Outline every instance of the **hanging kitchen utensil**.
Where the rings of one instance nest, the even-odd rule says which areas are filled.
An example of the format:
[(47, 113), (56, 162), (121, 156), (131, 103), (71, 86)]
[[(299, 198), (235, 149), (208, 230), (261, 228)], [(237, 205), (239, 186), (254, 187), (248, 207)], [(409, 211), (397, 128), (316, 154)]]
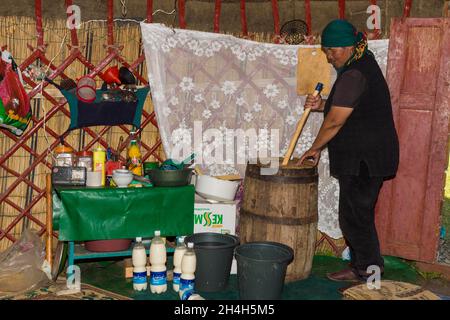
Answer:
[(95, 100), (96, 96), (96, 85), (95, 81), (92, 77), (88, 76), (83, 76), (78, 80), (76, 88), (76, 94), (78, 99), (84, 102), (89, 103), (93, 102)]
[(120, 80), (122, 84), (128, 85), (132, 85), (136, 84), (136, 79), (132, 72), (127, 68), (122, 66), (119, 70), (119, 80)]
[(121, 83), (120, 79), (119, 78), (119, 71), (117, 66), (113, 66), (113, 67), (108, 68), (104, 73), (103, 79), (109, 84), (115, 84), (120, 85)]
[(114, 161), (119, 161), (120, 157), (120, 150), (119, 150), (123, 142), (123, 136), (120, 136), (118, 144), (115, 152), (114, 155), (115, 158)]

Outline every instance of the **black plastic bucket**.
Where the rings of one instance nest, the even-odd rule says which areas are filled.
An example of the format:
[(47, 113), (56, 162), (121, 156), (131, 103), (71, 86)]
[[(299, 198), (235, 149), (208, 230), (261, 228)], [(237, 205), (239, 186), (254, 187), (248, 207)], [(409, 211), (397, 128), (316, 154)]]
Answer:
[(293, 249), (281, 243), (264, 241), (262, 242), (251, 242), (238, 246), (235, 251), (237, 263), (237, 271), (240, 299), (247, 300), (276, 300), (281, 298), (287, 267), (290, 262), (292, 262), (294, 255)]
[(193, 242), (197, 260), (197, 264), (195, 274), (195, 290), (207, 292), (216, 292), (225, 289), (229, 279), (233, 257), (234, 250), (237, 245), (239, 245), (239, 238), (233, 235), (216, 233), (197, 233), (185, 238), (185, 243)]

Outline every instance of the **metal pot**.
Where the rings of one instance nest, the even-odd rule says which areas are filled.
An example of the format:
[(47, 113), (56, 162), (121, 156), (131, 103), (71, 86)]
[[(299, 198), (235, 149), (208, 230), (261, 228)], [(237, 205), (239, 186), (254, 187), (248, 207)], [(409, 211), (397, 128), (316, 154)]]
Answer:
[(155, 169), (149, 170), (149, 175), (150, 179), (155, 186), (167, 187), (180, 186), (184, 186), (190, 183), (193, 170), (192, 168), (185, 168), (180, 170), (163, 170)]

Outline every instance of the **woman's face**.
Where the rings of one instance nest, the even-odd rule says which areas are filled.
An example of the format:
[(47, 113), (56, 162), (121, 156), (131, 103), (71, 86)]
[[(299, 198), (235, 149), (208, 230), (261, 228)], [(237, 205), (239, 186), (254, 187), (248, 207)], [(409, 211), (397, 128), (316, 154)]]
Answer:
[(322, 47), (322, 50), (325, 54), (327, 58), (328, 63), (332, 64), (335, 68), (340, 68), (344, 66), (344, 65), (352, 55), (354, 49), (353, 45), (348, 47)]

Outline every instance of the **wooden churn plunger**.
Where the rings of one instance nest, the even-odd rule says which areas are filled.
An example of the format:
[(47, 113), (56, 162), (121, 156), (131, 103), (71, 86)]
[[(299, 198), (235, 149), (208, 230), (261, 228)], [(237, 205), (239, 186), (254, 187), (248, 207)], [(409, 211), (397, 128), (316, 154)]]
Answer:
[[(298, 140), (304, 126), (309, 115), (311, 111), (311, 108), (306, 108), (301, 118), (297, 124), (296, 130), (290, 141), (289, 147), (283, 159), (282, 166), (286, 166), (288, 163), (293, 153)], [(319, 95), (323, 88), (323, 84), (319, 82), (316, 86), (313, 96), (315, 96)]]

